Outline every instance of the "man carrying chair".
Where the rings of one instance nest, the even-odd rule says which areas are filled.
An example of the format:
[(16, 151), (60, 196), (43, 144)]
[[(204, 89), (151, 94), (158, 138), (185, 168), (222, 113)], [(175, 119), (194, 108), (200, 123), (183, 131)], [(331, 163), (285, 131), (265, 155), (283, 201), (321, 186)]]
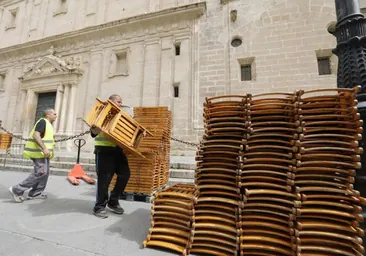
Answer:
[[(130, 177), (130, 171), (127, 158), (122, 149), (112, 142), (108, 140), (100, 130), (96, 126), (91, 126), (91, 135), (95, 140), (95, 154), (96, 170), (98, 178), (97, 183), (97, 189), (96, 202), (93, 211), (94, 215), (99, 218), (107, 218), (108, 216), (105, 208), (108, 207), (113, 212), (117, 214), (123, 214), (124, 210), (120, 205), (118, 200), (125, 188)], [(121, 108), (122, 106), (122, 99), (118, 94), (113, 94), (108, 98), (114, 103)], [(113, 191), (108, 195), (108, 189), (114, 174), (118, 175)]]

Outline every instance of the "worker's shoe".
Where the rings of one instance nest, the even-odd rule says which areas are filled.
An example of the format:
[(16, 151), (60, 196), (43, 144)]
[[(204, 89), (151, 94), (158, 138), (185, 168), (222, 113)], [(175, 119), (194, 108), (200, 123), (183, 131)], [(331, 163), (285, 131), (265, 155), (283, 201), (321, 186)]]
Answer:
[(24, 201), (24, 197), (22, 195), (18, 195), (14, 193), (13, 188), (14, 187), (10, 187), (9, 190), (10, 193), (14, 199), (17, 203), (22, 203)]
[(27, 200), (40, 199), (45, 199), (47, 198), (47, 194), (41, 193), (40, 194), (34, 195), (29, 195), (27, 196)]
[(93, 210), (93, 214), (97, 217), (103, 219), (108, 218), (107, 211), (104, 209), (100, 209), (102, 210), (94, 211)]
[(118, 204), (115, 205), (107, 204), (108, 208), (113, 212), (117, 214), (122, 214), (124, 213), (124, 209)]

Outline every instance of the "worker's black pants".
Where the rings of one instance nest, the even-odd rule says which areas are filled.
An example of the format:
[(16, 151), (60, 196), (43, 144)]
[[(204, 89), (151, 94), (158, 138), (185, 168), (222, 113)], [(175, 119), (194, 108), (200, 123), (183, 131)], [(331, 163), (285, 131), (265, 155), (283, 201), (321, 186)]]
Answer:
[[(127, 157), (119, 147), (116, 147), (111, 150), (96, 150), (95, 154), (96, 156), (96, 170), (98, 178), (97, 183), (97, 188), (96, 203), (94, 207), (95, 212), (103, 209), (106, 207), (107, 203), (112, 206), (117, 205), (120, 196), (124, 190), (127, 184), (130, 177), (130, 171)], [(114, 188), (111, 192), (109, 197), (108, 195), (108, 189), (111, 181), (115, 172), (117, 176), (116, 184)]]

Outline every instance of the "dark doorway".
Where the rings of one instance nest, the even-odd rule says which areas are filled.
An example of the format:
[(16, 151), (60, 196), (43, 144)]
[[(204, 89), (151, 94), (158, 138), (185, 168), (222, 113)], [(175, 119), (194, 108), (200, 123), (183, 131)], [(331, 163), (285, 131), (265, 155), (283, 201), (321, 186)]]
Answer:
[(57, 92), (50, 92), (46, 93), (39, 93), (38, 96), (38, 100), (35, 118), (35, 122), (36, 121), (43, 116), (43, 111), (48, 108), (53, 108), (55, 107), (56, 93)]

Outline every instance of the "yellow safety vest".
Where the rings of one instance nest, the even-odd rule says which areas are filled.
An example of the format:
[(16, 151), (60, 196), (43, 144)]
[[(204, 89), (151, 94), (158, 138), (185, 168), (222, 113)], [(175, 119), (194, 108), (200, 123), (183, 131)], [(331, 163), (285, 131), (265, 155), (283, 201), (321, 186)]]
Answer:
[(95, 146), (99, 146), (112, 147), (116, 147), (116, 143), (115, 145), (114, 143), (109, 141), (107, 137), (106, 138), (102, 132), (98, 134), (95, 138)]
[(41, 120), (45, 120), (46, 124), (45, 132), (44, 136), (42, 140), (47, 149), (49, 150), (50, 154), (50, 159), (54, 157), (54, 133), (52, 124), (46, 119), (44, 118), (40, 118), (34, 126), (29, 136), (29, 138), (25, 145), (24, 152), (24, 157), (27, 158), (45, 158), (45, 157), (40, 146), (38, 145), (33, 136), (34, 136), (35, 129), (37, 125)]

